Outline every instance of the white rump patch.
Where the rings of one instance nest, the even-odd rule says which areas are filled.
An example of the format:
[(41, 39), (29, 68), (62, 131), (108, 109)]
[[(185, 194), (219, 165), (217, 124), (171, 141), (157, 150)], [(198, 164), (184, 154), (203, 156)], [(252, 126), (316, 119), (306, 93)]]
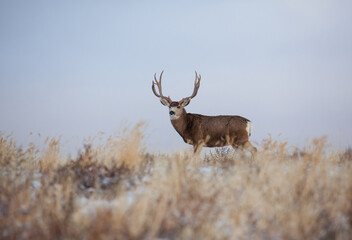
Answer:
[(246, 130), (248, 134), (248, 137), (251, 136), (252, 130), (252, 122), (248, 121), (247, 124)]

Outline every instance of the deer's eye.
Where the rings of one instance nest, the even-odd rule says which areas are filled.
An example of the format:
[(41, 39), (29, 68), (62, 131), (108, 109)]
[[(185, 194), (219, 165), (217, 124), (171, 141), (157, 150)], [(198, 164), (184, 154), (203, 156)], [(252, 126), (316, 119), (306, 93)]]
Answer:
[(180, 106), (177, 106), (178, 109), (180, 109)]

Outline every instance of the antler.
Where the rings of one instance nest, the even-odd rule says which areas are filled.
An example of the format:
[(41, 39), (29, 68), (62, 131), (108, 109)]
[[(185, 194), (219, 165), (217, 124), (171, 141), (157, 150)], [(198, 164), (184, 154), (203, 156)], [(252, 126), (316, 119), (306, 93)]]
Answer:
[[(162, 91), (161, 81), (162, 77), (164, 71), (162, 71), (159, 78), (159, 82), (156, 77), (156, 72), (154, 75), (154, 81), (152, 81), (152, 89), (154, 94), (159, 98), (167, 100), (170, 105), (172, 102), (172, 100), (168, 97), (163, 96)], [(157, 85), (159, 92), (159, 94), (157, 93), (155, 89), (155, 85)]]
[(201, 75), (198, 76), (197, 72), (195, 71), (196, 76), (195, 77), (194, 90), (191, 96), (189, 97), (184, 98), (180, 101), (179, 102), (181, 105), (185, 100), (194, 98), (197, 94), (198, 90), (200, 86)]

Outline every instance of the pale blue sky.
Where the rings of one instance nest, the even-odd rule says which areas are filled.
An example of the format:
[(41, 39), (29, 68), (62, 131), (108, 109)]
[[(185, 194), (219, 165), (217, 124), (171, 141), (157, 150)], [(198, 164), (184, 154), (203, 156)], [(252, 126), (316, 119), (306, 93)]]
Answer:
[(349, 146), (352, 139), (352, 14), (352, 0), (294, 0), (180, 1), (8, 1), (0, 0), (0, 131), (7, 134), (12, 132), (16, 140), (22, 144), (37, 140), (30, 132), (39, 133), (43, 136), (62, 136), (81, 145), (83, 139), (102, 131), (109, 134), (119, 129), (122, 122), (135, 123), (140, 120), (146, 120), (149, 125), (147, 142), (151, 149), (175, 150), (186, 146), (171, 125), (167, 110), (151, 92), (151, 83), (154, 73), (164, 71), (164, 92), (176, 101), (190, 94), (193, 89), (194, 69), (203, 76), (198, 95), (187, 108), (188, 112), (210, 115), (228, 114), (245, 116), (254, 122), (252, 141), (259, 143), (270, 135), (286, 140), (291, 144), (304, 144), (307, 140), (328, 134), (330, 142), (339, 147)]

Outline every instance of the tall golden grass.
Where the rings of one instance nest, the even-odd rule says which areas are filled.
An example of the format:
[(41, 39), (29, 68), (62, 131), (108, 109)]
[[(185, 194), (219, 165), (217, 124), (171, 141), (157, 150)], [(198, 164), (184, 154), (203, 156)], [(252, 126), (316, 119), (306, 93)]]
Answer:
[(0, 239), (7, 239), (269, 239), (351, 239), (352, 233), (352, 150), (340, 151), (327, 150), (327, 138), (316, 139), (302, 150), (294, 149), (283, 143), (268, 139), (259, 146), (259, 153), (252, 159), (226, 149), (218, 149), (201, 157), (193, 157), (191, 153), (153, 154), (145, 150), (143, 139), (144, 125), (140, 123), (134, 128), (122, 131), (120, 135), (110, 137), (102, 144), (87, 143), (84, 150), (77, 157), (71, 158), (60, 152), (60, 139), (49, 139), (44, 149), (40, 150), (32, 144), (26, 149), (21, 149), (11, 137), (0, 135)]

